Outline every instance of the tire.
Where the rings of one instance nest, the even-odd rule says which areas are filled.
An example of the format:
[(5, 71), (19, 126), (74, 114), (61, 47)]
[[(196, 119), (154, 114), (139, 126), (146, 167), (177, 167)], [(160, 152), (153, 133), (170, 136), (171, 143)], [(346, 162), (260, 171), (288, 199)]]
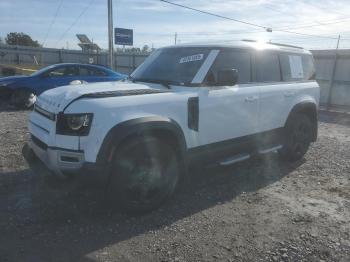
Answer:
[(110, 196), (113, 200), (117, 200), (125, 211), (133, 213), (144, 213), (157, 208), (174, 193), (179, 182), (179, 159), (173, 147), (154, 137), (141, 137), (130, 140), (122, 145), (113, 158), (110, 183)]
[(297, 161), (303, 158), (306, 153), (307, 152), (312, 140), (312, 134), (313, 130), (311, 121), (305, 114), (295, 113), (289, 118), (287, 123), (285, 127), (285, 135), (284, 139), (285, 142), (282, 149), (279, 152), (282, 159), (289, 161)]
[(32, 91), (23, 89), (18, 89), (20, 90), (15, 90), (12, 94), (10, 100), (10, 104), (18, 108), (24, 108), (28, 109), (32, 107), (34, 104), (36, 100), (36, 96), (35, 95)]
[(23, 146), (22, 150), (22, 154), (23, 156), (27, 161), (27, 162), (31, 162), (36, 159), (36, 156), (32, 149), (31, 149), (27, 143)]

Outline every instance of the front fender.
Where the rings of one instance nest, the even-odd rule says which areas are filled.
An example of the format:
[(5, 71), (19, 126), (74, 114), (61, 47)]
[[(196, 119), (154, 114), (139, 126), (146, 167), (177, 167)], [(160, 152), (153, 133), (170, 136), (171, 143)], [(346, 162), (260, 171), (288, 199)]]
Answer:
[(176, 143), (178, 149), (181, 156), (184, 156), (187, 149), (185, 138), (181, 128), (179, 124), (175, 121), (169, 118), (160, 116), (149, 116), (147, 117), (142, 117), (129, 120), (119, 123), (110, 129), (104, 139), (101, 146), (97, 156), (96, 163), (101, 164), (105, 164), (109, 162), (114, 151), (120, 144), (128, 138), (135, 135), (142, 135), (153, 134), (161, 132), (171, 135), (172, 138), (175, 138), (175, 141), (170, 141)]

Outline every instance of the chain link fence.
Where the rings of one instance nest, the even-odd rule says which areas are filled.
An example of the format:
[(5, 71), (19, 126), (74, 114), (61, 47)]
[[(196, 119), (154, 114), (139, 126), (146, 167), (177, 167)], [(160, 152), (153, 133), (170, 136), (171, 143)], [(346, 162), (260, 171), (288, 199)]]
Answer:
[[(89, 63), (107, 66), (107, 52), (93, 53), (84, 53), (78, 50), (53, 49), (49, 48), (35, 48), (19, 46), (0, 45), (0, 65), (4, 68), (12, 67), (17, 70), (27, 71), (29, 72), (45, 66), (60, 63)], [(115, 54), (115, 70), (125, 74), (129, 74), (146, 59), (149, 54), (147, 53), (119, 53)]]
[[(93, 53), (84, 53), (78, 50), (53, 49), (49, 48), (35, 48), (19, 46), (0, 45), (0, 71), (8, 70), (8, 75), (15, 72), (21, 74), (28, 74), (42, 67), (53, 64), (62, 63), (93, 63), (107, 66), (107, 52)], [(313, 53), (315, 59), (316, 69), (316, 77), (321, 87), (321, 104), (325, 105), (346, 106), (350, 106), (350, 50), (314, 50)], [(115, 70), (128, 75), (146, 59), (149, 53), (126, 53), (115, 53)]]

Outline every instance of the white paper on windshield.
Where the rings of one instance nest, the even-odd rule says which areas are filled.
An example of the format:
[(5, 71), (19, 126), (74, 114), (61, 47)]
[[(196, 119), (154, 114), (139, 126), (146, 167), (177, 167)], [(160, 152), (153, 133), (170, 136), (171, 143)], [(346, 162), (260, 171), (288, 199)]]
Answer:
[(304, 76), (303, 69), (302, 60), (300, 56), (293, 55), (289, 55), (289, 60), (291, 71), (291, 77), (294, 78), (303, 78)]
[(180, 58), (179, 62), (180, 64), (185, 63), (196, 61), (202, 60), (204, 57), (204, 55), (202, 54), (197, 54), (193, 55), (185, 57)]

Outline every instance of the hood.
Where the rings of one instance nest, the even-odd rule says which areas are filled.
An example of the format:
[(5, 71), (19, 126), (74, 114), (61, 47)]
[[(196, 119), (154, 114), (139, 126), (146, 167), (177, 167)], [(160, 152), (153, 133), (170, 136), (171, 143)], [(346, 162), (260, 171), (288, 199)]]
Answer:
[(96, 98), (101, 97), (117, 96), (124, 93), (124, 94), (129, 90), (129, 94), (133, 92), (139, 92), (141, 91), (145, 93), (149, 92), (153, 93), (158, 90), (160, 92), (166, 92), (169, 90), (160, 90), (160, 85), (156, 84), (146, 84), (126, 82), (103, 82), (99, 83), (91, 83), (76, 85), (63, 86), (46, 91), (40, 95), (37, 99), (36, 104), (42, 108), (48, 111), (53, 113), (57, 113), (63, 111), (69, 104), (78, 99), (84, 97)]
[(11, 83), (18, 80), (26, 78), (30, 77), (29, 76), (21, 75), (13, 75), (15, 76), (0, 77), (0, 85), (4, 83)]

